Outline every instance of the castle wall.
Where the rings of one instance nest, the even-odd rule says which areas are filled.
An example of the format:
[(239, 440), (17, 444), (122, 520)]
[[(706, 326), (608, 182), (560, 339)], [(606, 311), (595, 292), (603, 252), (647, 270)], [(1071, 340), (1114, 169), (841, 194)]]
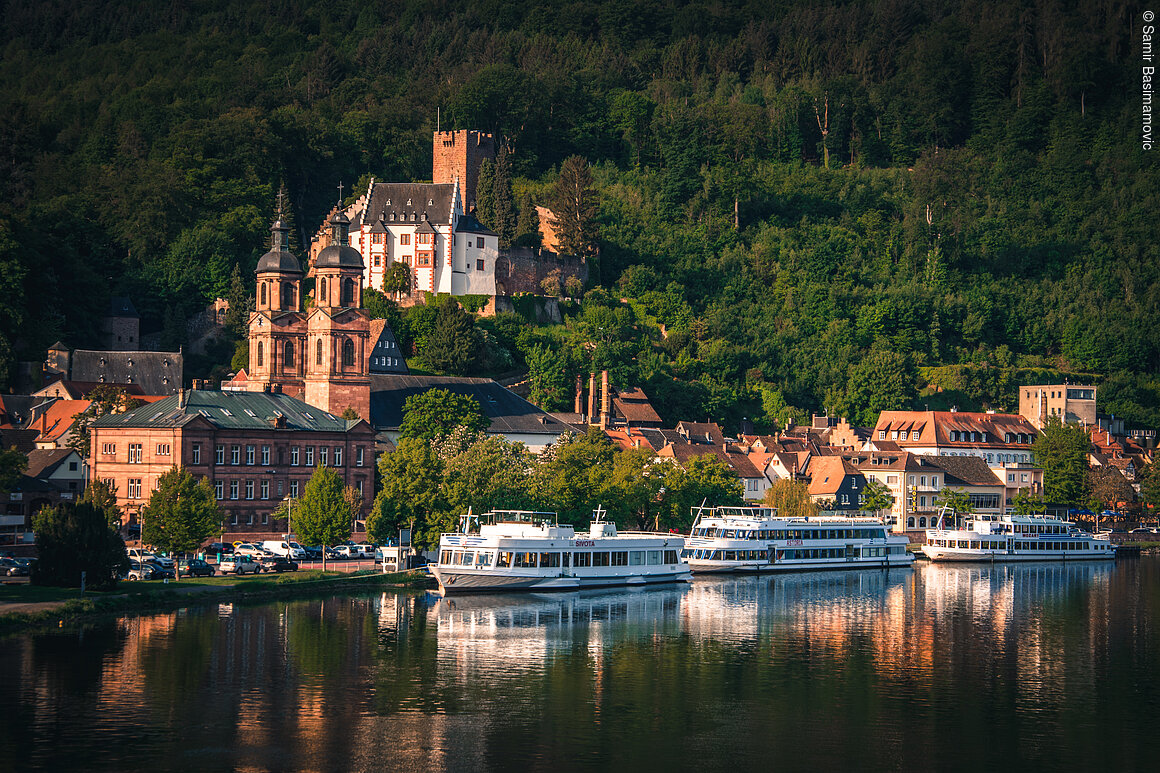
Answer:
[(581, 259), (570, 257), (562, 257), (546, 252), (537, 252), (528, 248), (513, 248), (501, 253), (496, 262), (495, 277), (497, 295), (513, 295), (519, 293), (543, 294), (542, 281), (550, 276), (558, 277), (561, 287), (567, 278), (575, 277), (587, 285), (588, 277), (588, 264)]

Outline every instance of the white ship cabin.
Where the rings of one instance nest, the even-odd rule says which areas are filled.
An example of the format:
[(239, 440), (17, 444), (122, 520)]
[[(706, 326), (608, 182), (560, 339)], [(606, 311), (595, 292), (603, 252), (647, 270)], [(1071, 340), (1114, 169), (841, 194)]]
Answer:
[(516, 510), (499, 510), (477, 515), (468, 514), (460, 517), (460, 534), (477, 534), (482, 537), (536, 538), (543, 539), (574, 539), (574, 527), (569, 524), (559, 525), (557, 513)]
[[(1006, 535), (1012, 534), (1039, 535), (1060, 535), (1073, 534), (1079, 531), (1072, 522), (1048, 516), (1033, 516), (1008, 515), (1000, 516), (985, 515), (967, 521), (963, 531), (970, 531), (979, 534)], [(955, 530), (953, 523), (953, 514), (945, 514), (939, 520), (937, 530)]]
[(798, 519), (779, 519), (775, 508), (755, 507), (693, 508), (695, 522), (690, 536), (696, 538), (756, 540), (845, 539), (885, 539), (887, 535), (886, 527), (881, 520), (869, 517), (811, 516)]

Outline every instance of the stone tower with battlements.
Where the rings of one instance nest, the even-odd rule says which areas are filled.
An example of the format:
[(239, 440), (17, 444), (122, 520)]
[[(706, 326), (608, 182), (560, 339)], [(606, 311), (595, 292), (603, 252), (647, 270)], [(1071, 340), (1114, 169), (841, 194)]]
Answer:
[(433, 159), (432, 176), (434, 184), (446, 184), (458, 182), (460, 198), (464, 205), (464, 212), (470, 212), (475, 206), (476, 198), (475, 194), (479, 168), (484, 159), (496, 159), (496, 145), (492, 134), (473, 130), (435, 131), (433, 138)]

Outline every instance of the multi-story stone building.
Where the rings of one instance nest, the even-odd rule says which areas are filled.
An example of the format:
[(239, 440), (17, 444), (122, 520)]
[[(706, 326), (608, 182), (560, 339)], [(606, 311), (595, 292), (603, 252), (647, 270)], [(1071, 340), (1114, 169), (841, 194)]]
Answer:
[(1048, 419), (1053, 416), (1057, 417), (1064, 423), (1082, 424), (1088, 426), (1097, 424), (1097, 388), (1092, 385), (1074, 385), (1065, 383), (1061, 385), (1027, 385), (1019, 388), (1019, 414), (1028, 420), (1038, 429), (1043, 429)]
[(285, 497), (299, 497), (316, 466), (334, 467), (348, 485), (363, 493), (364, 507), (373, 498), (374, 432), (365, 420), (344, 420), (281, 392), (230, 392), (186, 389), (161, 401), (120, 414), (110, 414), (93, 422), (90, 461), (92, 478), (112, 483), (128, 524), (140, 524), (141, 513), (162, 474), (175, 467), (184, 467), (197, 478), (208, 478), (226, 515), (223, 531), (252, 538), (285, 532), (286, 524), (271, 521), (270, 515)]

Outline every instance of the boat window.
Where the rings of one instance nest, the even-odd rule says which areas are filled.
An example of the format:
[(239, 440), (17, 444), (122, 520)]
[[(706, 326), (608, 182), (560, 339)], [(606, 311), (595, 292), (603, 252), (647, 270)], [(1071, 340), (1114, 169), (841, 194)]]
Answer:
[(440, 564), (446, 565), (450, 565), (451, 561), (452, 551), (448, 550), (442, 550), (440, 558)]
[(643, 565), (644, 561), (644, 551), (631, 551), (629, 554), (629, 565), (636, 566)]
[(500, 551), (498, 558), (498, 562), (497, 566), (504, 567), (511, 567), (513, 562), (514, 554), (509, 551)]
[(573, 565), (576, 567), (588, 567), (592, 565), (592, 554), (588, 552), (576, 552), (573, 557), (574, 558)]
[(592, 566), (610, 566), (610, 553), (607, 551), (596, 551), (591, 554), (592, 560)]
[(564, 567), (569, 567), (571, 554), (567, 552), (562, 554), (562, 561)]
[(539, 565), (542, 567), (559, 567), (561, 564), (560, 553), (553, 552), (551, 553), (539, 553)]
[(661, 562), (661, 551), (657, 550), (648, 551), (647, 556), (647, 565), (659, 565)]
[(613, 551), (611, 554), (611, 566), (628, 566), (628, 551)]
[(491, 566), (494, 554), (490, 552), (482, 551), (477, 554), (477, 566), (483, 567), (487, 567)]
[(676, 550), (665, 550), (663, 558), (665, 564), (674, 564), (678, 563), (677, 552)]
[(537, 567), (537, 562), (536, 564), (537, 553), (533, 552), (516, 552), (514, 555), (514, 567)]

